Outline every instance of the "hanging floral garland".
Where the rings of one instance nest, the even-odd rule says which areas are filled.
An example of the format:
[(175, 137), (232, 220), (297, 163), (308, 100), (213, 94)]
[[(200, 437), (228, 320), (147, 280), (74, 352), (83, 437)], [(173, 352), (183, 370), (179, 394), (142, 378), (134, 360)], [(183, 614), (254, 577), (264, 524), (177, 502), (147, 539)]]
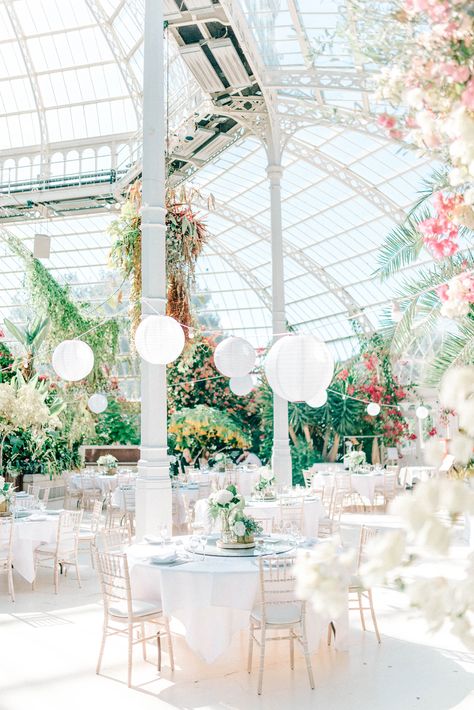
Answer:
[[(196, 262), (207, 242), (208, 234), (204, 223), (192, 208), (191, 201), (194, 193), (183, 189), (178, 193), (174, 190), (168, 190), (166, 194), (166, 255), (167, 277), (167, 314), (185, 325), (192, 326), (191, 297), (191, 288), (194, 282)], [(119, 218), (110, 225), (109, 232), (115, 239), (110, 255), (111, 264), (120, 270), (124, 278), (130, 279), (130, 312), (132, 336), (140, 323), (142, 278), (141, 261), (141, 182), (136, 182), (130, 189)]]

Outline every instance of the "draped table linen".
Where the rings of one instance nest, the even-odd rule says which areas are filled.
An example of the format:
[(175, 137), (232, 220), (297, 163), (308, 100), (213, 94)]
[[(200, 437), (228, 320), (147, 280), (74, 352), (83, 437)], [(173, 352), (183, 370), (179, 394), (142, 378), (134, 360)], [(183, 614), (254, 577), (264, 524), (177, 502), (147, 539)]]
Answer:
[(36, 521), (26, 518), (15, 520), (14, 524), (13, 543), (13, 564), (15, 572), (19, 574), (27, 581), (31, 583), (35, 580), (34, 557), (34, 551), (41, 543), (53, 543), (56, 539), (58, 520), (58, 516), (50, 516), (45, 520)]

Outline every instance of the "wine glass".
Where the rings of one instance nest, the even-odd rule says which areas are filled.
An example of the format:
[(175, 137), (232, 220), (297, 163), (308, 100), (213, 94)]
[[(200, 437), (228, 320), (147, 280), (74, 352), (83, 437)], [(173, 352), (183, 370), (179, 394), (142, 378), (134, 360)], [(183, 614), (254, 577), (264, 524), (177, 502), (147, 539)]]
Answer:
[(199, 539), (199, 544), (201, 548), (202, 558), (200, 560), (204, 562), (206, 558), (207, 537), (207, 535), (203, 533), (201, 533), (201, 534), (198, 539)]
[(193, 556), (193, 560), (196, 560), (196, 552), (199, 546), (199, 537), (195, 535), (192, 535), (189, 541), (189, 547), (191, 551)]
[(164, 523), (161, 527), (160, 532), (162, 543), (160, 543), (164, 546), (166, 542), (169, 538), (168, 530), (168, 526)]

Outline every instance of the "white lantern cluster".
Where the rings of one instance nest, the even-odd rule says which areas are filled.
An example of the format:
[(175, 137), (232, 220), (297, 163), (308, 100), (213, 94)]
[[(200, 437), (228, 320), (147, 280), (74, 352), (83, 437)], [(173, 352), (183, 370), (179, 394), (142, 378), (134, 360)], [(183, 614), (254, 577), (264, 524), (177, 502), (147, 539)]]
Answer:
[(416, 409), (415, 413), (417, 418), (421, 420), (423, 420), (427, 418), (429, 414), (429, 410), (423, 405), (419, 405)]
[(107, 409), (108, 403), (107, 397), (103, 394), (99, 393), (95, 393), (89, 397), (88, 402), (88, 406), (90, 410), (94, 413), (98, 414), (103, 412)]
[(254, 387), (254, 382), (252, 376), (248, 374), (242, 377), (234, 377), (230, 378), (229, 385), (230, 388), (233, 393), (239, 396), (243, 396), (250, 393)]
[(292, 402), (311, 401), (320, 396), (327, 388), (332, 380), (334, 369), (334, 362), (331, 354), (326, 344), (313, 335), (289, 335), (281, 338), (274, 343), (268, 354), (265, 364), (265, 374), (272, 389), (279, 397)]
[(59, 377), (67, 381), (79, 381), (87, 377), (92, 370), (94, 365), (94, 355), (92, 350), (86, 342), (78, 339), (64, 340), (54, 349), (52, 357), (52, 365), (54, 370)]
[(243, 378), (250, 373), (255, 364), (255, 351), (253, 346), (243, 338), (231, 336), (221, 341), (217, 346), (214, 353), (214, 363), (217, 370), (222, 374), (231, 378)]
[(141, 321), (135, 333), (135, 342), (136, 348), (141, 357), (148, 363), (158, 365), (165, 365), (171, 363), (180, 356), (185, 344), (185, 338), (183, 329), (179, 323), (174, 319), (168, 316), (156, 315), (150, 315)]

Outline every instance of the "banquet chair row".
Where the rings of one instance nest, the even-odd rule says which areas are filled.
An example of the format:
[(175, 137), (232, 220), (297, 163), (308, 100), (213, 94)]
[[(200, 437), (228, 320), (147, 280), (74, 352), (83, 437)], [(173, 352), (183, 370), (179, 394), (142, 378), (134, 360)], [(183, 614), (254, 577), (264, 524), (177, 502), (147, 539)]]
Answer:
[[(357, 580), (354, 580), (349, 587), (349, 611), (359, 611), (361, 623), (363, 631), (366, 631), (366, 625), (364, 611), (370, 611), (376, 637), (378, 644), (382, 644), (373, 602), (372, 589), (362, 589), (359, 585)], [(363, 525), (360, 534), (357, 559), (357, 572), (359, 572), (361, 565), (366, 559), (366, 550), (367, 544), (373, 540), (379, 532), (377, 528)], [(330, 643), (330, 633), (327, 641)]]

